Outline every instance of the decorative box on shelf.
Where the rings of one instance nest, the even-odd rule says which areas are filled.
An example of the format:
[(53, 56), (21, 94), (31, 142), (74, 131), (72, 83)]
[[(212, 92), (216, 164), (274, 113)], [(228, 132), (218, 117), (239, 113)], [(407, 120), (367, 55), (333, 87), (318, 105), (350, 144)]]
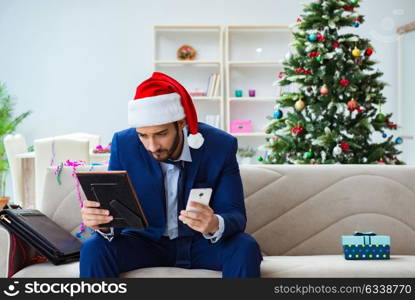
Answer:
[(373, 232), (355, 232), (355, 235), (350, 235), (342, 236), (342, 243), (345, 259), (350, 260), (379, 260), (390, 259), (390, 236), (378, 235)]
[(233, 120), (231, 123), (231, 132), (234, 133), (248, 133), (252, 132), (252, 121), (250, 120)]

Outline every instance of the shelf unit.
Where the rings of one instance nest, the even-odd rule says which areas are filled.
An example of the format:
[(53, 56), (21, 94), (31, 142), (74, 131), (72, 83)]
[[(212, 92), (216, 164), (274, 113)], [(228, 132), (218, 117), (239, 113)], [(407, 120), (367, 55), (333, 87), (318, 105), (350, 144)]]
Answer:
[[(283, 67), (282, 63), (291, 42), (292, 33), (288, 26), (226, 26), (225, 31), (225, 74), (226, 78), (225, 91), (226, 130), (238, 138), (239, 147), (249, 147), (258, 148), (266, 142), (265, 138), (271, 136), (264, 133), (269, 121), (266, 116), (272, 116), (276, 100), (280, 93), (280, 88), (273, 85)], [(253, 133), (231, 133), (230, 128), (232, 120), (251, 120), (253, 124)], [(255, 89), (256, 97), (248, 97), (248, 89)], [(235, 97), (235, 90), (243, 90), (243, 97)], [(263, 154), (261, 150), (257, 154)]]
[[(208, 115), (219, 115), (219, 124), (218, 128), (225, 129), (224, 96), (224, 90), (223, 43), (223, 30), (222, 26), (183, 26), (155, 25), (154, 30), (155, 51), (154, 58), (154, 69), (167, 74), (178, 80), (189, 91), (197, 89), (202, 91), (206, 90), (209, 78), (211, 74), (215, 73), (220, 75), (220, 84), (217, 96), (210, 97), (206, 96), (192, 96), (198, 115), (198, 121), (205, 122)], [(186, 44), (192, 46), (197, 52), (196, 60), (184, 61), (176, 59), (176, 52), (179, 47)]]
[[(265, 138), (272, 135), (265, 134), (265, 128), (270, 121), (265, 118), (273, 114), (276, 99), (280, 93), (280, 87), (273, 85), (283, 67), (282, 63), (291, 43), (292, 33), (288, 26), (184, 26), (155, 25), (154, 30), (155, 51), (154, 58), (154, 69), (170, 75), (183, 84), (188, 91), (195, 89), (205, 90), (207, 86), (209, 77), (213, 73), (220, 73), (220, 82), (219, 95), (214, 97), (198, 96), (192, 96), (198, 113), (198, 121), (205, 122), (206, 115), (215, 114), (220, 115), (220, 128), (232, 134), (237, 137), (239, 146), (257, 148), (266, 142)], [(253, 120), (253, 132), (247, 133), (231, 133), (230, 124), (232, 120)], [(179, 47), (186, 44), (191, 45), (198, 53), (195, 60), (187, 61), (181, 61), (176, 58), (176, 52)], [(248, 97), (248, 89), (256, 89), (256, 97)], [(243, 90), (243, 97), (235, 97), (235, 89)]]

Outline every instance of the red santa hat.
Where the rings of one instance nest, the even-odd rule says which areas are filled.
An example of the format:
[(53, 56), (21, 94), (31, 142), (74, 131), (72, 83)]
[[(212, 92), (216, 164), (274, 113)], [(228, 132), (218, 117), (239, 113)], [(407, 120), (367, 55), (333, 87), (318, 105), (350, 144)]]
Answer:
[(140, 84), (137, 88), (134, 100), (129, 101), (128, 108), (128, 122), (129, 126), (138, 128), (142, 127), (160, 125), (177, 121), (186, 118), (188, 127), (190, 133), (188, 137), (188, 144), (191, 148), (198, 149), (203, 145), (204, 139), (202, 135), (198, 132), (198, 123), (197, 114), (191, 97), (183, 86), (173, 78), (161, 72), (154, 72), (151, 77)]

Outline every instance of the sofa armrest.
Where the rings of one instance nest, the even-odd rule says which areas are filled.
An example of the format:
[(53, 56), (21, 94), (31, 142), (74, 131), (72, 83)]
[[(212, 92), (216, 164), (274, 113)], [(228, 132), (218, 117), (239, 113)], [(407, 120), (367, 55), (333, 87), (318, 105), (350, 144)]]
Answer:
[(4, 278), (8, 277), (9, 271), (9, 263), (11, 238), (10, 234), (4, 227), (0, 225), (0, 246), (1, 244), (0, 251), (0, 278)]
[(29, 265), (33, 263), (34, 259), (33, 258), (37, 256), (37, 251), (31, 247), (26, 243), (15, 235), (10, 233), (4, 226), (0, 225), (0, 245), (3, 245), (0, 248), (0, 277), (11, 277), (20, 270)]

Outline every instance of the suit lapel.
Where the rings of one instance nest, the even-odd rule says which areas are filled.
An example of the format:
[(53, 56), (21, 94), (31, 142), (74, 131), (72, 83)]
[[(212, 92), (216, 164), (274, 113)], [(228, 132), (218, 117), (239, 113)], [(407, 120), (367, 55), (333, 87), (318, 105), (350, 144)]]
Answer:
[(144, 206), (156, 216), (153, 220), (157, 225), (161, 225), (165, 224), (166, 217), (165, 214), (165, 195), (163, 177), (159, 163), (151, 157), (145, 149), (140, 143), (137, 136), (135, 139), (135, 144), (132, 148), (134, 153), (131, 155), (141, 158), (132, 160), (133, 166), (128, 170), (134, 174), (131, 177), (134, 185), (137, 192), (142, 195), (141, 199), (146, 199), (148, 202), (142, 201)]
[(185, 165), (186, 177), (184, 205), (186, 205), (187, 201), (190, 191), (192, 188), (196, 179), (197, 174), (200, 167), (200, 164), (202, 159), (203, 147), (196, 149), (190, 148), (191, 155), (192, 159), (192, 162), (186, 162)]

